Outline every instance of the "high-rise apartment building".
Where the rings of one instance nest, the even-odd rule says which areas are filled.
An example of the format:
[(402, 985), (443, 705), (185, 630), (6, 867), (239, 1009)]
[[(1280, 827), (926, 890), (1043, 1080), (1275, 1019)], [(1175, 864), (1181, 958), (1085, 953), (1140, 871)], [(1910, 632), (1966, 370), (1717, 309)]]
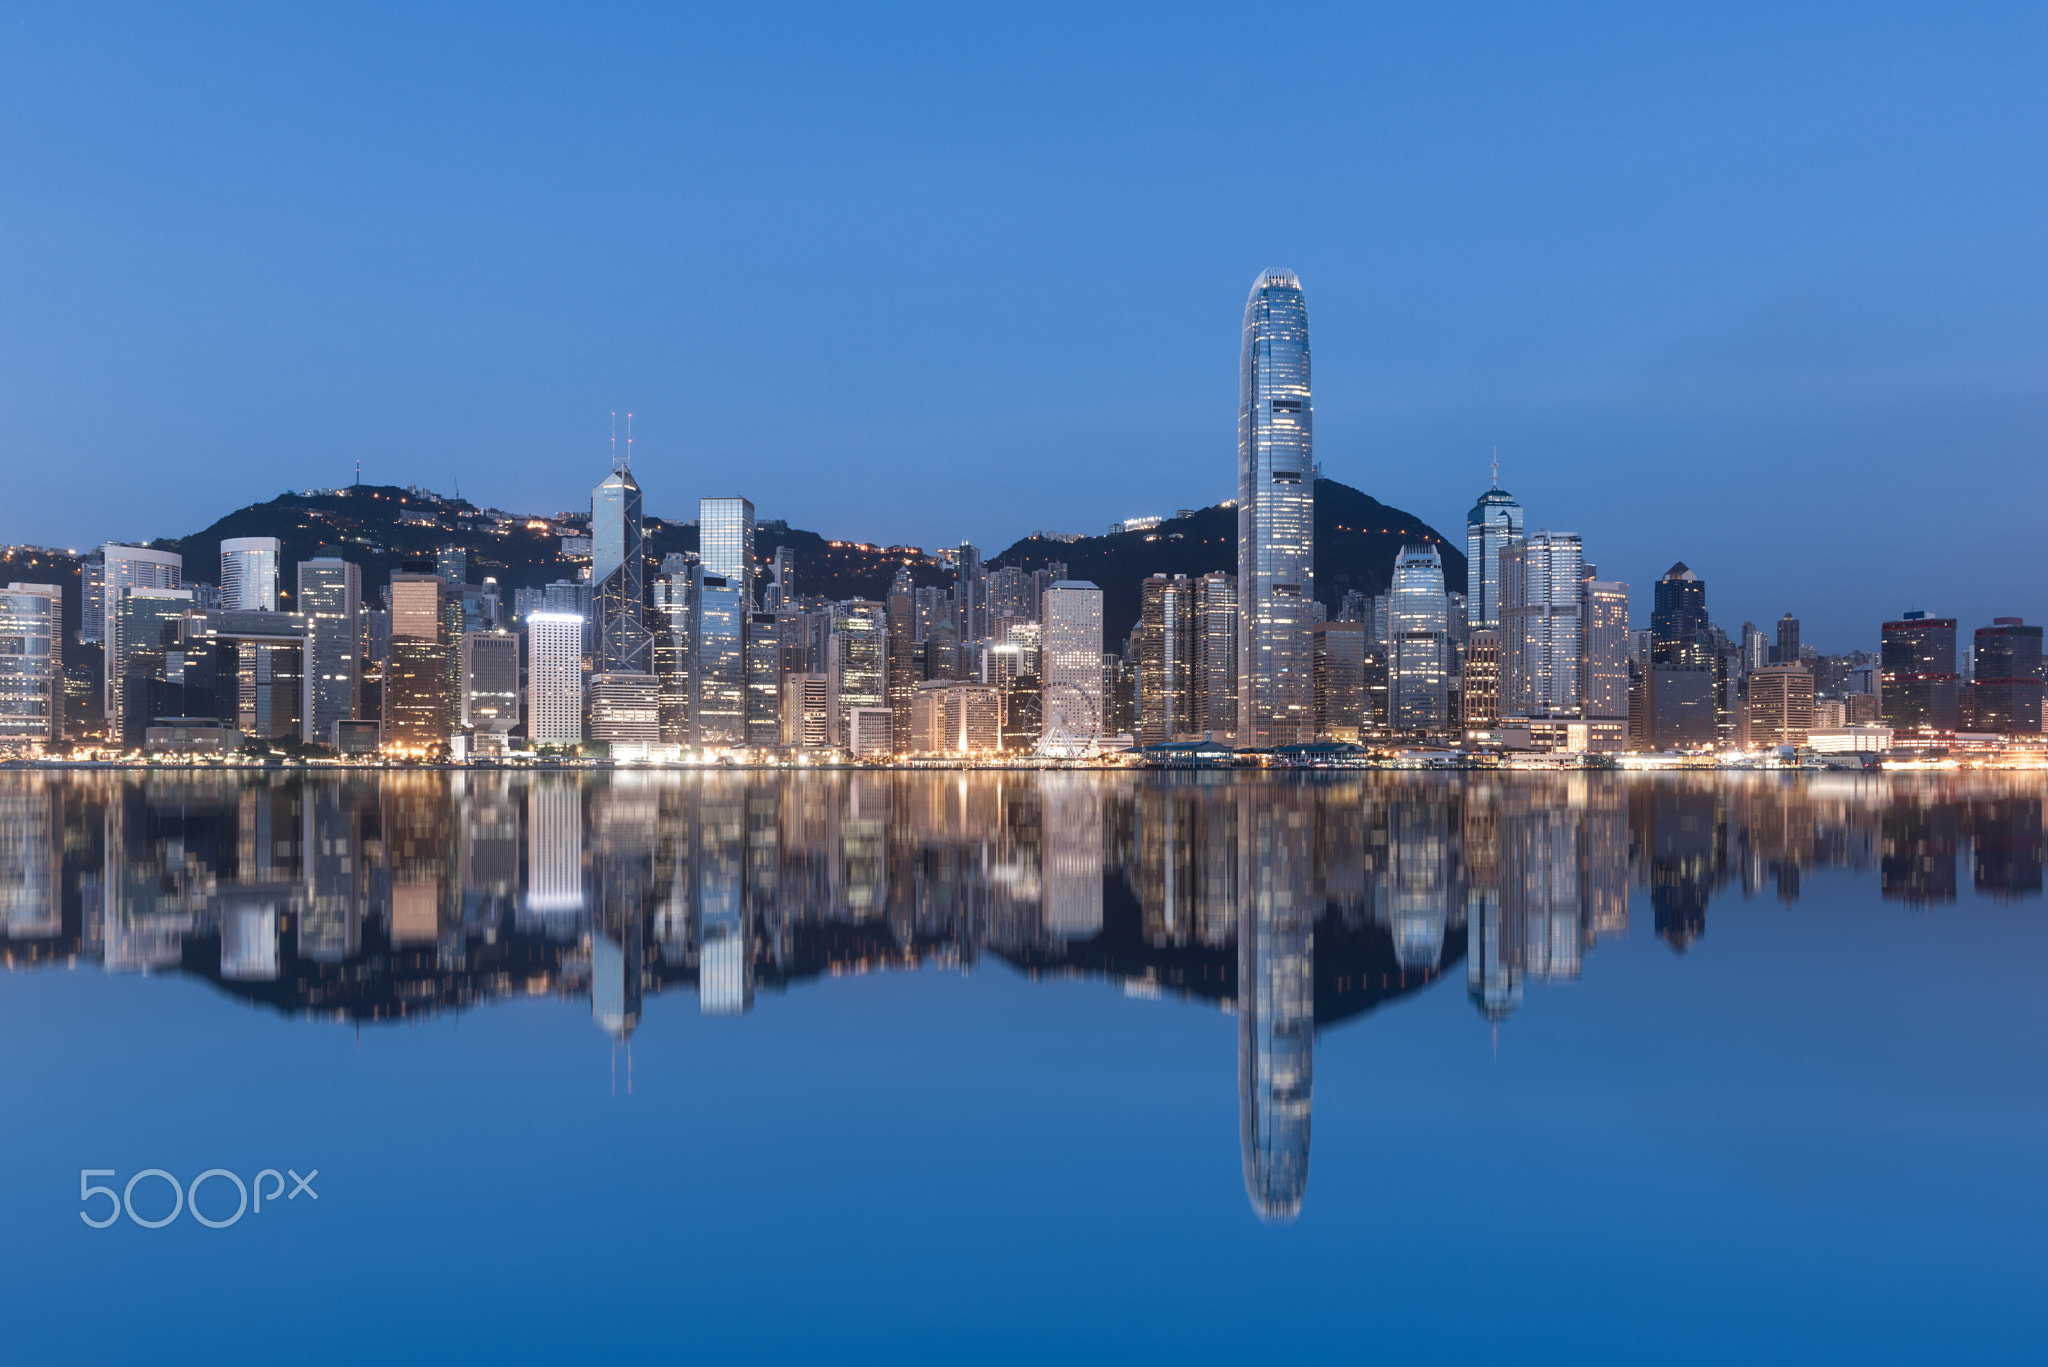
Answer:
[(1579, 609), (1584, 549), (1578, 535), (1541, 531), (1512, 543), (1501, 552), (1502, 708), (1504, 715), (1531, 718), (1576, 716), (1581, 708), (1579, 689), (1583, 635)]
[(1304, 294), (1291, 271), (1266, 271), (1251, 288), (1242, 327), (1238, 456), (1238, 598), (1240, 610), (1237, 732), (1240, 745), (1267, 746), (1309, 739), (1314, 730), (1311, 650), (1308, 634), (1314, 591), (1314, 494), (1313, 417), (1309, 333)]
[(281, 542), (275, 537), (248, 537), (222, 540), (220, 555), (220, 608), (230, 611), (277, 611), (279, 602)]
[(1390, 592), (1389, 625), (1391, 640), (1389, 670), (1390, 727), (1398, 732), (1441, 730), (1448, 722), (1450, 655), (1447, 600), (1441, 556), (1434, 545), (1404, 546), (1395, 562)]
[(1469, 628), (1498, 630), (1502, 623), (1502, 586), (1500, 562), (1501, 551), (1523, 534), (1523, 510), (1510, 494), (1498, 487), (1497, 482), (1481, 496), (1467, 516), (1467, 584), (1465, 596), (1465, 616)]
[(359, 566), (338, 558), (318, 557), (298, 563), (296, 609), (312, 622), (313, 640), (309, 668), (312, 686), (312, 735), (317, 742), (332, 743), (336, 721), (356, 719), (360, 714), (361, 663), (361, 591)]
[(1880, 702), (1884, 723), (1896, 732), (1953, 732), (1957, 727), (1959, 678), (1956, 666), (1956, 618), (1928, 618), (1924, 612), (1915, 611), (1882, 625), (1880, 656)]
[(527, 615), (528, 653), (528, 736), (534, 746), (576, 746), (582, 742), (584, 674), (582, 664), (584, 620), (580, 614), (542, 610)]
[(2043, 693), (2042, 627), (2026, 625), (2020, 617), (1999, 617), (1990, 626), (1976, 629), (1974, 640), (1974, 686), (1977, 729), (2009, 735), (2034, 735), (2041, 734)]
[(1103, 593), (1092, 581), (1060, 580), (1046, 589), (1042, 596), (1043, 657), (1042, 704), (1044, 735), (1086, 742), (1103, 733), (1106, 716), (1103, 670)]
[(62, 658), (62, 588), (56, 585), (12, 581), (0, 594), (0, 750), (55, 743), (64, 735), (59, 688)]
[(651, 671), (651, 638), (642, 620), (645, 582), (642, 495), (628, 465), (620, 464), (593, 490), (591, 517), (591, 581), (599, 634), (599, 667), (605, 671), (634, 673)]
[(1626, 582), (1597, 580), (1592, 566), (1587, 566), (1580, 587), (1580, 619), (1583, 644), (1579, 664), (1579, 693), (1585, 718), (1590, 721), (1627, 721), (1628, 709), (1630, 633), (1629, 628), (1629, 586)]

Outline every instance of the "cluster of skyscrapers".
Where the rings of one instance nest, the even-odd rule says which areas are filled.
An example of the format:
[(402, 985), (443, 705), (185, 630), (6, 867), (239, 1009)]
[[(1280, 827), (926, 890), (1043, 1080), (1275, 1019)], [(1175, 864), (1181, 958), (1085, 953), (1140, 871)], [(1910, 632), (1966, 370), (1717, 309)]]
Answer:
[(1269, 270), (1253, 284), (1241, 330), (1236, 569), (1144, 580), (1138, 622), (1120, 652), (1104, 653), (1103, 593), (1055, 561), (1036, 571), (986, 566), (972, 544), (944, 553), (952, 583), (916, 585), (908, 560), (881, 600), (804, 595), (788, 548), (761, 555), (753, 503), (737, 496), (700, 499), (697, 551), (654, 558), (645, 541), (641, 488), (624, 462), (593, 489), (587, 525), (565, 514), (562, 546), (578, 573), (503, 601), (495, 579), (473, 584), (460, 546), (400, 567), (372, 603), (356, 563), (325, 554), (285, 567), (277, 539), (250, 536), (221, 542), (218, 584), (186, 583), (179, 553), (110, 542), (84, 562), (77, 641), (103, 653), (89, 680), (66, 668), (61, 585), (16, 581), (0, 592), (0, 744), (16, 747), (90, 738), (119, 749), (221, 750), (256, 739), (407, 756), (502, 752), (516, 741), (560, 753), (596, 743), (616, 755), (837, 752), (857, 757), (1093, 753), (1128, 736), (1147, 747), (1253, 750), (1375, 741), (1576, 751), (1816, 748), (1884, 750), (1897, 738), (2041, 733), (2041, 629), (2007, 617), (1977, 631), (1973, 670), (1958, 672), (1956, 620), (1911, 613), (1884, 625), (1881, 655), (1819, 656), (1787, 613), (1772, 644), (1750, 623), (1734, 638), (1710, 621), (1704, 580), (1681, 562), (1656, 583), (1650, 628), (1631, 630), (1628, 583), (1600, 577), (1578, 534), (1526, 527), (1522, 506), (1495, 479), (1467, 515), (1464, 583), (1449, 583), (1440, 544), (1426, 537), (1400, 547), (1383, 593), (1347, 592), (1333, 608), (1316, 597), (1313, 397), (1306, 299), (1294, 274)]

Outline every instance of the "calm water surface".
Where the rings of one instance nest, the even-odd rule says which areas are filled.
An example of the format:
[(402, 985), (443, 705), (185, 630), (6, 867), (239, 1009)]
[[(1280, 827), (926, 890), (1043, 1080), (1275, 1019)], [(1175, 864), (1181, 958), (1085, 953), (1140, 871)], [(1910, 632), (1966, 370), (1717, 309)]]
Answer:
[(2026, 776), (1265, 776), (934, 773), (264, 776), (0, 773), (0, 1097), (0, 1275), (10, 1361), (1258, 1360), (1305, 1352), (1394, 1361), (2041, 1361), (2048, 1322), (2048, 930), (2044, 930), (2042, 782)]

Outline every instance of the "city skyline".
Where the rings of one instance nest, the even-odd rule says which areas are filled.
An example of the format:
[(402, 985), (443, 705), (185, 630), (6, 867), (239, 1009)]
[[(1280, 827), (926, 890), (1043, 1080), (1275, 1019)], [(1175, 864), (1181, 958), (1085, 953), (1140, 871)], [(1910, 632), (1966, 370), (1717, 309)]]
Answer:
[[(1724, 17), (1703, 32), (1674, 15), (1455, 18), (1364, 9), (1297, 17), (1301, 65), (1280, 96), (1293, 132), (1286, 213), (1216, 214), (1264, 146), (1237, 118), (1240, 26), (1218, 15), (1110, 19), (1079, 52), (1061, 19), (1034, 15), (992, 43), (982, 23), (823, 15), (773, 59), (715, 15), (595, 19), (578, 35), (495, 16), (487, 53), (463, 21), (419, 16), (390, 34), (305, 18), (268, 27), (148, 18), (106, 32), (60, 10), (28, 18), (0, 62), (0, 177), (28, 212), (0, 229), (10, 259), (34, 263), (11, 294), (0, 447), (16, 480), (0, 540), (78, 545), (185, 533), (261, 489), (414, 482), (521, 509), (563, 506), (601, 455), (610, 410), (635, 408), (641, 479), (689, 495), (697, 468), (759, 469), (763, 515), (879, 542), (1005, 544), (1035, 526), (1072, 530), (1226, 498), (1236, 338), (1216, 325), (1265, 265), (1295, 269), (1317, 297), (1319, 459), (1327, 473), (1454, 533), (1493, 457), (1538, 526), (1554, 505), (1638, 594), (1676, 557), (1710, 574), (1735, 621), (1799, 612), (1813, 637), (1841, 650), (1902, 610), (2048, 618), (2038, 587), (1997, 602), (1999, 579), (1903, 527), (1873, 575), (1841, 580), (1911, 487), (1919, 516), (1999, 548), (2023, 543), (2047, 412), (2035, 379), (2048, 284), (2036, 264), (2048, 193), (2036, 175), (2048, 31), (2011, 13)], [(909, 369), (872, 338), (901, 333), (945, 338)], [(1786, 538), (1758, 497), (1829, 511)], [(733, 58), (682, 91), (666, 76), (709, 47)], [(1071, 296), (1087, 280), (1115, 300), (1074, 330)], [(384, 139), (320, 108), (363, 109), (410, 134)], [(1141, 74), (1112, 59), (1121, 42), (1148, 54)]]

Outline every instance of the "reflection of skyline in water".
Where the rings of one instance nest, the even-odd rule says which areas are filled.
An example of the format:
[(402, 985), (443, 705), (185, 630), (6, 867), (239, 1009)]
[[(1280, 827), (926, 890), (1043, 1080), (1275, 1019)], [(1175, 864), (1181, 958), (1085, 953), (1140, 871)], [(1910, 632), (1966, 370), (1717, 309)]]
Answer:
[(1523, 1007), (1527, 984), (1578, 978), (1599, 938), (1628, 932), (1630, 886), (1644, 890), (1656, 936), (1681, 954), (1706, 935), (1710, 901), (1732, 889), (1796, 902), (1805, 875), (1822, 868), (1874, 873), (1883, 896), (1917, 908), (1956, 900), (1965, 859), (1976, 892), (2010, 900), (2042, 891), (2041, 797), (2026, 776), (1432, 775), (1261, 776), (1073, 773), (388, 773), (338, 776), (20, 771), (0, 776), (0, 912), (10, 967), (95, 961), (112, 973), (178, 970), (291, 1014), (361, 1021), (406, 1020), (513, 995), (583, 997), (599, 1030), (629, 1040), (648, 994), (694, 989), (704, 1015), (746, 1014), (760, 994), (825, 976), (928, 964), (969, 969), (989, 954), (1031, 975), (1114, 979), (1132, 994), (1206, 1001), (1238, 1012), (1241, 1150), (1251, 1203), (1264, 1219), (1292, 1219), (1307, 1188), (1315, 1034), (1432, 982), (1464, 956), (1466, 988), (1480, 1015), (1497, 1026)]

